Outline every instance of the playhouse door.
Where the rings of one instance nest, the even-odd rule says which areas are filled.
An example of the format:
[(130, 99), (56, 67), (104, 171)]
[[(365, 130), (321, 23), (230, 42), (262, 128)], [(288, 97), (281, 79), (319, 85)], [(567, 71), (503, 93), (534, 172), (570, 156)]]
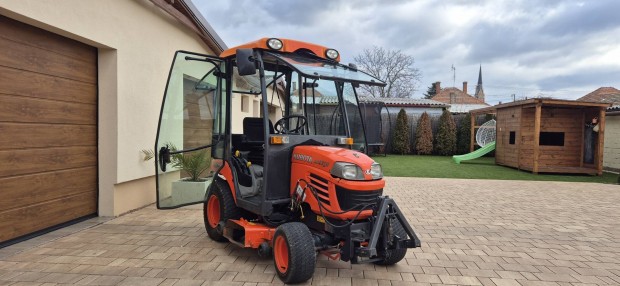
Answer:
[(157, 207), (161, 209), (172, 208), (203, 202), (207, 189), (212, 181), (217, 159), (223, 154), (223, 138), (225, 115), (224, 101), (222, 94), (225, 94), (222, 76), (225, 72), (223, 63), (219, 58), (185, 52), (176, 52), (167, 84), (161, 110), (154, 154), (156, 164), (157, 202)]

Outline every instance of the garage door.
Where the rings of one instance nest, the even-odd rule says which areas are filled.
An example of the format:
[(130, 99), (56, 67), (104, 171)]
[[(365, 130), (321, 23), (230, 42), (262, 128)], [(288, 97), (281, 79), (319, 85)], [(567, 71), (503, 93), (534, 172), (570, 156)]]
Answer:
[(96, 213), (97, 209), (97, 49), (64, 37), (0, 16), (0, 243), (12, 239)]

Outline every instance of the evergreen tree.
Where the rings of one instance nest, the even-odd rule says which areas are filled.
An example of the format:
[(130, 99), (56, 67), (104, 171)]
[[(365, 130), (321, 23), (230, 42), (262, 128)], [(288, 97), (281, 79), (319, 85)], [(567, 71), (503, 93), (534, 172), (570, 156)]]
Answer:
[(460, 125), (458, 129), (457, 154), (464, 154), (469, 153), (470, 148), (471, 126), (471, 114), (467, 113), (460, 121)]
[(407, 115), (404, 109), (401, 109), (398, 114), (395, 127), (393, 141), (393, 146), (392, 148), (394, 153), (399, 154), (408, 154), (410, 151), (409, 128)]
[(428, 88), (424, 95), (425, 100), (426, 99), (430, 99), (437, 94), (436, 87), (435, 88), (435, 83), (432, 83)]
[(429, 115), (425, 111), (420, 118), (417, 124), (416, 133), (416, 144), (415, 148), (418, 155), (428, 155), (432, 153), (433, 147), (433, 138), (431, 122)]
[(437, 132), (435, 146), (435, 150), (437, 154), (441, 155), (445, 155), (449, 156), (454, 154), (456, 150), (456, 126), (453, 118), (451, 114), (448, 110), (444, 110), (439, 120), (439, 128)]

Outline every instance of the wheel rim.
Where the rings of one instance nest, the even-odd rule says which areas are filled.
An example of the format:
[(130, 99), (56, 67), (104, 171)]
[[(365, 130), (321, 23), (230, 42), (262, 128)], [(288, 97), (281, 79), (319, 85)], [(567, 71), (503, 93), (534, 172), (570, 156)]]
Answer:
[(207, 219), (210, 226), (210, 227), (214, 228), (219, 224), (220, 218), (220, 205), (219, 200), (215, 195), (211, 195), (209, 198), (207, 205)]
[(285, 240), (283, 236), (278, 236), (275, 241), (274, 246), (274, 257), (277, 270), (281, 273), (286, 273), (288, 268), (289, 260), (289, 254), (288, 247)]

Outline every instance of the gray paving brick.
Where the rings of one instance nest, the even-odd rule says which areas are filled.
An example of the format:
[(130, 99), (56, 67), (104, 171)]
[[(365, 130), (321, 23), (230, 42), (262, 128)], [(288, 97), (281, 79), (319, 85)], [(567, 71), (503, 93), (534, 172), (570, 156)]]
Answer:
[[(303, 285), (439, 285), (443, 284), (500, 285), (620, 285), (620, 212), (614, 202), (620, 201), (618, 186), (596, 184), (520, 181), (499, 181), (399, 178), (388, 178), (385, 192), (396, 200), (423, 242), (422, 248), (409, 251), (404, 261), (390, 267), (367, 264), (352, 265), (345, 262), (327, 260), (322, 256), (318, 259), (315, 277)], [(76, 232), (60, 235), (46, 243), (24, 243), (18, 252), (1, 251), (0, 256), (0, 283), (52, 284), (57, 283), (79, 284), (168, 285), (283, 285), (276, 276), (272, 260), (257, 258), (255, 250), (244, 250), (230, 244), (211, 241), (205, 234), (200, 206), (167, 211), (165, 215), (151, 206)]]

